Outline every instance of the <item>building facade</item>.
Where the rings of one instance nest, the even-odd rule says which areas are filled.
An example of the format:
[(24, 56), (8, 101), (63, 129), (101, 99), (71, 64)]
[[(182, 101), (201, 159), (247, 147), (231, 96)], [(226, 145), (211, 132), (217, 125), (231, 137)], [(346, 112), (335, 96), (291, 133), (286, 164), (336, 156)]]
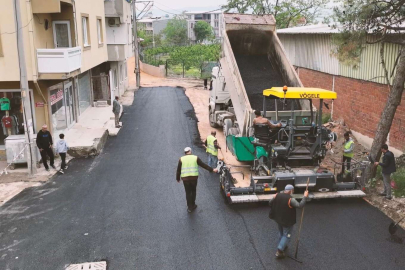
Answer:
[[(20, 5), (23, 37), (31, 106), (32, 108), (34, 133), (38, 132), (43, 124), (47, 124), (54, 137), (72, 127), (81, 117), (86, 110), (100, 100), (107, 102), (111, 100), (109, 85), (109, 53), (107, 41), (104, 0), (33, 0), (29, 1), (17, 0)], [(3, 130), (0, 135), (0, 150), (4, 145), (4, 139), (10, 135), (24, 134), (22, 113), (19, 69), (15, 15), (14, 0), (4, 0), (0, 12), (0, 97), (10, 101), (10, 109), (6, 111), (0, 111), (0, 118), (7, 113), (16, 120), (16, 128), (11, 132)]]
[(195, 24), (199, 21), (204, 21), (210, 24), (213, 29), (214, 34), (216, 39), (220, 39), (222, 38), (222, 34), (220, 30), (223, 22), (223, 16), (222, 11), (218, 10), (220, 11), (202, 12), (184, 12), (187, 17), (188, 36), (189, 40), (194, 41), (196, 41), (196, 38), (194, 30)]
[(138, 29), (140, 30), (144, 30), (146, 34), (151, 35), (158, 35), (162, 33), (162, 32), (166, 27), (168, 23), (169, 19), (162, 19), (158, 17), (153, 17), (149, 18), (146, 18), (138, 20)]
[(110, 89), (111, 97), (120, 96), (124, 93), (128, 86), (127, 60), (134, 55), (132, 35), (132, 11), (131, 4), (125, 0), (112, 0), (104, 2), (105, 8), (105, 25), (107, 36), (106, 41), (107, 45), (109, 70), (108, 72), (110, 83)]
[[(370, 44), (366, 45), (361, 55), (359, 64), (355, 67), (347, 65), (341, 62), (331, 53), (333, 48), (332, 37), (338, 30), (325, 25), (314, 25), (277, 30), (277, 34), (283, 45), (290, 62), (295, 66), (302, 82), (307, 87), (319, 87), (337, 92), (338, 99), (331, 103), (330, 110), (325, 109), (330, 113), (333, 119), (343, 119), (359, 140), (370, 147), (389, 93), (389, 88), (386, 83), (380, 57), (380, 44)], [(405, 121), (405, 102), (398, 106), (388, 139), (388, 144), (402, 153), (405, 149), (405, 128), (401, 126)], [(384, 56), (392, 83), (396, 60), (401, 45), (386, 43)]]

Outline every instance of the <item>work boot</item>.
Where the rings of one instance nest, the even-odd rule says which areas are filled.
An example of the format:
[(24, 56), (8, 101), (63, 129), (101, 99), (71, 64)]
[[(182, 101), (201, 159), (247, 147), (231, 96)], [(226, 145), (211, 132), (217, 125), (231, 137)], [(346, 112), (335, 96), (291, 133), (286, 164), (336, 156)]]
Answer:
[(278, 249), (275, 255), (277, 259), (281, 259), (285, 257), (285, 256), (284, 252)]
[(392, 200), (392, 197), (386, 197), (383, 199)]
[(46, 171), (49, 172), (51, 170), (48, 168), (46, 168)]
[(193, 212), (197, 207), (197, 205), (194, 205), (191, 209)]
[(378, 196), (386, 196), (387, 194), (383, 192), (378, 194), (380, 195)]
[(51, 165), (52, 168), (56, 170), (56, 167), (53, 165)]

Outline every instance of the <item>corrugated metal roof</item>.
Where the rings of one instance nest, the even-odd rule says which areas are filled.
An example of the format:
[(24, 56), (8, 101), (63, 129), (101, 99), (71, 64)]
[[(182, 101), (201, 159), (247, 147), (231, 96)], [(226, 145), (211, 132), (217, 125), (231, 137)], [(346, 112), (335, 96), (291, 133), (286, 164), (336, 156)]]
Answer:
[(304, 26), (289, 28), (281, 29), (277, 30), (277, 33), (284, 34), (319, 34), (334, 33), (338, 33), (340, 29), (334, 29), (328, 25), (326, 24), (318, 24), (316, 25), (312, 25)]
[(224, 14), (224, 17), (226, 24), (238, 24), (259, 25), (274, 25), (277, 23), (272, 15), (261, 15), (241, 14), (234, 14), (226, 13), (228, 14)]

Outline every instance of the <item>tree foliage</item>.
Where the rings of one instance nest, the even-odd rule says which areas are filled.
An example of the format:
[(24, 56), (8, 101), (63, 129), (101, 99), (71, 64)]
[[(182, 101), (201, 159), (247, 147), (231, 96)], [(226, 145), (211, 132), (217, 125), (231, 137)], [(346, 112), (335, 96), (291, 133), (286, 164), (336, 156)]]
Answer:
[(361, 54), (365, 44), (392, 42), (394, 43), (405, 44), (404, 35), (400, 33), (401, 29), (405, 31), (404, 21), (405, 23), (405, 0), (387, 0), (383, 1), (377, 0), (343, 0), (340, 6), (334, 8), (334, 14), (333, 18), (336, 27), (340, 29), (340, 33), (334, 36), (333, 41), (337, 47), (332, 53), (341, 61), (352, 66), (356, 66), (360, 59)]
[(204, 40), (211, 40), (215, 38), (214, 33), (212, 28), (210, 24), (204, 21), (197, 21), (194, 26), (194, 30), (196, 38), (196, 40), (200, 42)]
[(182, 17), (184, 16), (177, 16), (170, 20), (169, 20), (167, 25), (163, 32), (164, 33), (166, 42), (171, 43), (169, 44), (183, 45), (187, 42), (188, 38), (187, 29), (187, 21)]
[(138, 30), (138, 38), (142, 38), (143, 40), (140, 44), (141, 47), (152, 47), (153, 45), (153, 40), (155, 43), (155, 47), (158, 47), (162, 45), (162, 36), (163, 35), (159, 34), (153, 36), (152, 34), (148, 34), (145, 30), (141, 29), (142, 30)]
[(298, 24), (306, 24), (314, 22), (317, 15), (319, 15), (320, 9), (324, 7), (330, 0), (228, 0), (228, 4), (224, 6), (227, 12), (231, 11), (235, 11), (239, 13), (246, 13), (251, 12), (254, 14), (272, 14), (276, 20), (278, 28), (286, 28), (294, 26)]
[(202, 44), (195, 44), (197, 45), (185, 46), (170, 46), (157, 48), (153, 48), (145, 50), (145, 55), (149, 57), (157, 55), (165, 54), (169, 54), (171, 64), (184, 64), (186, 70), (187, 70), (193, 67), (201, 68), (202, 62), (211, 61), (218, 61), (219, 59), (221, 49), (219, 44), (204, 45)]
[[(383, 68), (385, 77), (390, 91), (377, 128), (370, 153), (373, 160), (379, 160), (381, 153), (380, 148), (387, 140), (396, 111), (401, 101), (404, 88), (405, 78), (405, 0), (343, 0), (341, 6), (334, 8), (334, 19), (336, 23), (335, 27), (340, 28), (340, 34), (337, 35), (335, 44), (336, 46), (334, 53), (340, 60), (359, 61), (363, 47), (367, 44), (374, 44), (379, 43), (380, 49), (380, 62)], [(385, 42), (401, 44), (400, 50), (396, 61), (395, 74), (391, 84), (385, 62), (384, 56)], [(367, 176), (371, 179), (371, 173)]]

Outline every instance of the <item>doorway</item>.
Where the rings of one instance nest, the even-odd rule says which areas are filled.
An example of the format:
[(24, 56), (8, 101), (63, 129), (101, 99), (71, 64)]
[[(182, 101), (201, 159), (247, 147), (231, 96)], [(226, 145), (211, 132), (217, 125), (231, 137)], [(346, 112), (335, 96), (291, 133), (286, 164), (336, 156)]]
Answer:
[(54, 44), (55, 48), (68, 48), (72, 47), (71, 36), (70, 25), (70, 21), (53, 21), (53, 28)]
[(69, 127), (73, 125), (75, 122), (74, 106), (73, 101), (73, 85), (71, 81), (69, 82), (64, 84), (64, 93), (65, 97), (64, 97), (66, 113), (67, 126)]

